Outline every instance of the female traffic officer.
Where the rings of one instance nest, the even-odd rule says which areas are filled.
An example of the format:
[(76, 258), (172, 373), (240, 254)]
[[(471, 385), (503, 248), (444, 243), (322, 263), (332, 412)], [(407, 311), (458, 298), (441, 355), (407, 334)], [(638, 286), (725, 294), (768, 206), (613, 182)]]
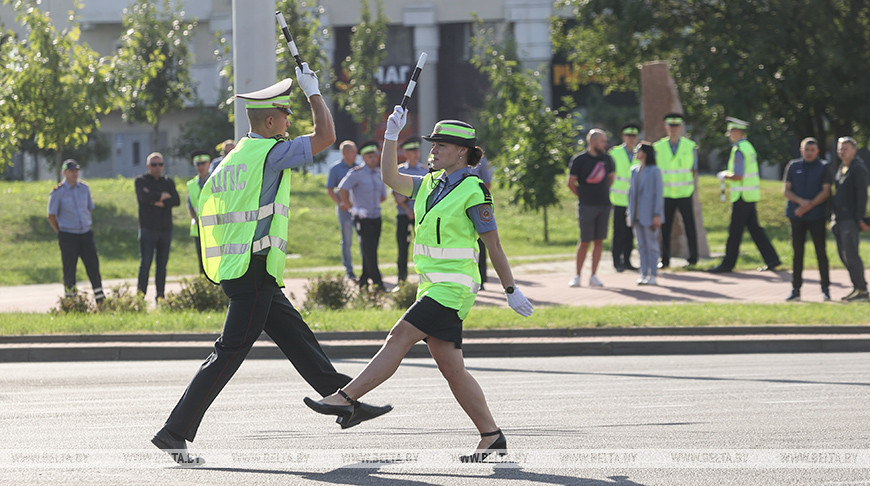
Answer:
[(477, 244), (478, 236), (485, 242), (511, 308), (527, 318), (534, 308), (517, 287), (498, 237), (490, 194), (479, 178), (469, 174), (469, 168), (478, 164), (484, 154), (477, 145), (474, 128), (461, 121), (449, 120), (438, 122), (430, 136), (422, 138), (433, 143), (429, 159), (434, 171), (424, 176), (411, 176), (397, 173), (397, 138), (405, 123), (407, 111), (397, 105), (388, 120), (382, 156), (381, 171), (384, 182), (394, 190), (415, 200), (416, 234), (414, 245), (414, 261), (419, 280), (417, 299), (392, 329), (383, 346), (362, 372), (340, 391), (319, 401), (305, 399), (307, 406), (320, 413), (348, 417), (353, 413), (355, 401), (382, 383), (393, 374), (406, 354), (416, 342), (424, 340), (457, 401), (469, 416), (482, 437), (474, 454), (460, 456), (461, 462), (480, 462), (493, 453), (506, 454), (506, 440), (490, 412), (482, 389), (465, 368), (462, 350), (462, 323), (472, 306), (480, 286)]

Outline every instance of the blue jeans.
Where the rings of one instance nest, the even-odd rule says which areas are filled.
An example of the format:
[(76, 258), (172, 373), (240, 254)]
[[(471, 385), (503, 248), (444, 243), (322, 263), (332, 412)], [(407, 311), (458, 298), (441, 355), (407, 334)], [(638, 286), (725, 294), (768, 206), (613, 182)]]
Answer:
[(345, 268), (346, 274), (349, 277), (354, 278), (355, 276), (352, 262), (351, 245), (353, 240), (354, 224), (353, 215), (348, 211), (344, 211), (337, 207), (337, 216), (339, 223), (341, 238), (341, 247), (342, 263)]
[(168, 261), (172, 236), (172, 230), (162, 231), (156, 231), (143, 228), (140, 228), (139, 235), (140, 257), (140, 265), (138, 275), (138, 283), (137, 290), (145, 296), (152, 262), (156, 251), (155, 283), (157, 298), (164, 297), (164, 293), (166, 276), (166, 268)]
[(655, 229), (651, 226), (645, 226), (635, 221), (633, 229), (637, 242), (638, 250), (640, 257), (640, 272), (642, 277), (657, 276), (657, 264), (660, 256), (659, 237), (659, 230)]

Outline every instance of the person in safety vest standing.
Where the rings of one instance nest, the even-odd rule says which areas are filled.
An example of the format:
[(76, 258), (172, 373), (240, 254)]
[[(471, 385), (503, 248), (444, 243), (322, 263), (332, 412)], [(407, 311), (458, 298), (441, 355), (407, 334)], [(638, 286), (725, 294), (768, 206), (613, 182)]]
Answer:
[[(282, 138), (289, 126), (289, 96), (292, 80), (286, 79), (265, 89), (236, 96), (245, 100), (251, 130), (211, 175), (202, 189), (199, 226), (204, 268), (208, 278), (219, 283), (230, 301), (223, 330), (212, 352), (201, 366), (162, 428), (152, 439), (152, 443), (170, 454), (177, 463), (196, 465), (204, 463), (203, 459), (189, 455), (185, 441), (193, 441), (205, 412), (241, 364), (263, 330), (267, 333), (292, 363), (303, 378), (321, 395), (327, 396), (348, 383), (351, 378), (336, 371), (310, 329), (282, 291), (286, 244), (289, 222), (290, 168), (312, 162), (313, 155), (329, 147), (335, 140), (334, 124), (330, 113), (320, 94), (316, 74), (304, 63), (296, 72), (296, 77), (311, 106), (315, 132), (290, 140)], [(343, 428), (390, 411), (391, 407), (374, 407), (360, 403), (341, 418)]]
[(668, 113), (664, 119), (668, 136), (654, 143), (657, 164), (662, 173), (664, 184), (665, 211), (661, 234), (662, 239), (660, 268), (666, 268), (670, 266), (671, 238), (675, 214), (678, 209), (682, 218), (689, 251), (688, 263), (691, 267), (698, 262), (698, 252), (697, 237), (692, 202), (692, 196), (695, 190), (695, 176), (697, 172), (697, 146), (695, 142), (682, 136), (684, 122), (682, 113)]
[(774, 271), (781, 262), (770, 240), (758, 220), (756, 204), (761, 198), (759, 167), (756, 152), (753, 146), (746, 138), (746, 132), (749, 126), (748, 122), (732, 117), (727, 117), (727, 134), (733, 144), (728, 161), (727, 170), (718, 172), (719, 180), (728, 180), (732, 210), (726, 247), (726, 253), (721, 263), (708, 271), (714, 273), (726, 273), (732, 271), (737, 261), (744, 228), (748, 228), (751, 236), (759, 250), (766, 265), (757, 269), (761, 271)]
[(633, 123), (622, 126), (621, 133), (623, 144), (614, 147), (608, 152), (614, 162), (615, 172), (614, 181), (610, 188), (610, 200), (614, 208), (613, 217), (613, 237), (611, 247), (614, 267), (618, 273), (626, 270), (637, 271), (636, 267), (631, 264), (630, 259), (634, 244), (634, 240), (631, 227), (627, 226), (626, 211), (628, 204), (628, 194), (632, 168), (638, 165), (633, 159), (634, 152), (640, 129), (640, 125)]
[[(402, 282), (407, 281), (407, 271), (408, 251), (415, 222), (415, 214), (413, 209), (415, 201), (396, 191), (391, 191), (397, 204), (396, 229), (398, 278), (399, 284), (394, 290), (399, 289)], [(419, 163), (421, 142), (420, 138), (415, 135), (404, 140), (401, 146), (406, 158), (406, 162), (398, 167), (399, 173), (409, 175), (425, 176), (428, 172), (428, 168)]]
[(204, 150), (197, 150), (191, 153), (191, 160), (194, 165), (197, 175), (187, 182), (188, 194), (187, 206), (191, 219), (190, 235), (193, 239), (196, 250), (199, 269), (201, 274), (204, 274), (204, 269), (202, 263), (202, 259), (198, 226), (199, 215), (201, 208), (199, 201), (201, 190), (209, 175), (209, 170), (211, 159), (210, 154)]
[(481, 439), (474, 454), (460, 456), (461, 462), (480, 462), (493, 453), (506, 454), (506, 440), (491, 414), (480, 386), (465, 368), (462, 352), (462, 324), (474, 302), (480, 283), (477, 246), (478, 234), (489, 248), (492, 263), (504, 288), (510, 307), (525, 317), (532, 314), (533, 306), (517, 287), (498, 236), (490, 193), (479, 178), (469, 174), (469, 168), (478, 164), (484, 154), (477, 145), (474, 127), (460, 121), (444, 120), (437, 123), (431, 135), (423, 138), (433, 143), (431, 163), (435, 171), (422, 177), (400, 174), (397, 169), (397, 138), (406, 121), (407, 111), (397, 105), (388, 119), (381, 165), (384, 182), (394, 190), (415, 200), (415, 221), (414, 262), (420, 281), (416, 301), (393, 327), (384, 345), (360, 374), (335, 394), (318, 401), (306, 398), (305, 403), (316, 412), (329, 415), (346, 414), (359, 398), (382, 383), (394, 373), (405, 355), (416, 342), (424, 340), (456, 399), (469, 416), (480, 433)]

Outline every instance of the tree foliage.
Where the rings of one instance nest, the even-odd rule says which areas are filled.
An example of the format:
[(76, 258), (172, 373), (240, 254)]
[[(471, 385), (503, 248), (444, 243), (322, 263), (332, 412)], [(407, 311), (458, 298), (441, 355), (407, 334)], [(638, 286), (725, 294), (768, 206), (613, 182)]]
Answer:
[(350, 41), (351, 53), (343, 62), (343, 79), (336, 83), (338, 104), (350, 114), (354, 121), (360, 124), (366, 137), (373, 138), (379, 121), (386, 114), (386, 95), (378, 87), (375, 75), (379, 67), (386, 57), (385, 46), (387, 35), (387, 19), (383, 11), (382, 0), (376, 0), (377, 14), (375, 19), (371, 19), (371, 11), (368, 0), (361, 0), (361, 22), (353, 27)]
[(483, 110), (478, 113), (478, 136), (487, 142), (489, 160), (503, 171), (500, 180), (512, 190), (510, 204), (519, 205), (528, 210), (544, 210), (544, 240), (548, 242), (547, 208), (558, 204), (557, 188), (565, 172), (566, 163), (575, 148), (576, 129), (568, 109), (561, 115), (550, 108), (541, 91), (542, 78), (539, 72), (521, 68), (509, 44), (498, 45), (492, 41), (492, 32), (483, 30), (478, 23), (478, 34), (474, 39), (476, 54), (471, 61), (482, 73), (486, 74), (491, 85)]
[(162, 4), (145, 0), (135, 0), (133, 4), (124, 9), (122, 17), (123, 31), (114, 69), (117, 88), (120, 95), (120, 107), (124, 121), (148, 123), (153, 129), (153, 147), (157, 146), (160, 120), (165, 114), (184, 109), (185, 100), (194, 98), (189, 69), (189, 43), (195, 22), (185, 22), (181, 2), (175, 2), (175, 6), (168, 0), (163, 0)]
[(558, 0), (557, 5), (573, 15), (554, 22), (552, 37), (555, 46), (565, 52), (584, 82), (601, 82), (610, 89), (638, 89), (638, 65), (651, 60), (668, 60), (689, 120), (720, 140), (726, 114), (751, 121), (750, 137), (762, 153), (782, 155), (783, 146), (807, 136), (815, 136), (824, 147), (830, 136), (851, 135), (870, 138), (870, 114), (866, 100), (870, 99), (870, 84), (866, 80), (866, 66), (870, 64), (870, 3), (857, 0), (699, 0)]
[[(90, 134), (100, 127), (99, 116), (109, 111), (112, 100), (110, 63), (79, 40), (80, 30), (72, 10), (69, 14), (69, 26), (61, 31), (57, 30), (46, 11), (39, 9), (36, 1), (17, 1), (14, 6), (17, 12), (17, 20), (26, 30), (26, 36), (17, 41), (10, 33), (4, 34), (0, 49), (4, 63), (0, 72), (0, 145), (0, 170), (10, 165), (12, 155), (26, 146), (54, 154), (58, 173), (65, 152), (86, 144)], [(76, 2), (74, 9), (80, 8)]]

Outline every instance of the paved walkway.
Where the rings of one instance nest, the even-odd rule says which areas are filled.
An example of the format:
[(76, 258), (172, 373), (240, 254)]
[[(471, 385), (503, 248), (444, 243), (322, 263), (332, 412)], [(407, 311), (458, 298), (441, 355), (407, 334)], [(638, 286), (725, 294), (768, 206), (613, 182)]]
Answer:
[[(522, 291), (537, 306), (550, 305), (598, 306), (621, 304), (711, 302), (782, 303), (791, 290), (791, 273), (788, 269), (776, 272), (735, 272), (727, 274), (713, 274), (697, 271), (660, 271), (658, 286), (639, 286), (636, 282), (639, 274), (632, 272), (617, 273), (607, 261), (603, 261), (598, 276), (606, 286), (599, 288), (588, 288), (589, 269), (584, 272), (581, 288), (569, 288), (567, 283), (573, 275), (574, 261), (515, 264), (513, 271)], [(8, 287), (0, 287), (0, 312), (45, 312), (57, 305), (59, 297), (63, 295), (63, 286), (59, 283)], [(478, 295), (477, 304), (506, 306), (506, 301), (493, 271), (490, 266), (490, 281)], [(852, 290), (847, 272), (843, 269), (831, 270), (831, 292), (833, 300), (837, 301)], [(804, 270), (803, 301), (821, 301), (818, 272), (814, 270)], [(295, 305), (304, 303), (306, 278), (285, 279), (286, 291)], [(125, 282), (135, 290), (135, 280), (104, 280), (104, 290)], [(178, 278), (167, 281), (167, 292), (177, 291), (180, 287)], [(90, 292), (90, 285), (81, 281), (80, 288)], [(395, 280), (387, 278), (387, 286), (395, 284)], [(153, 283), (147, 295), (154, 296)], [(680, 261), (674, 258), (675, 265), (680, 265)]]

